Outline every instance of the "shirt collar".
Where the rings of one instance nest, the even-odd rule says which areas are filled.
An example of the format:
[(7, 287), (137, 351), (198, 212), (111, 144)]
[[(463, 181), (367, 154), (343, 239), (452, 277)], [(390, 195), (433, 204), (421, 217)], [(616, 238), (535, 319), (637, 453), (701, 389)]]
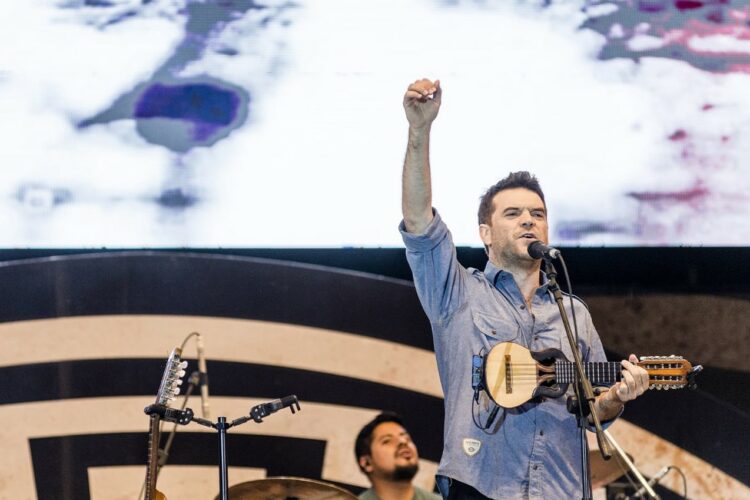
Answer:
[[(484, 272), (487, 279), (497, 288), (497, 281), (504, 275), (512, 276), (508, 272), (501, 269), (488, 260)], [(546, 294), (549, 284), (549, 280), (545, 272), (540, 270), (540, 285), (536, 293), (540, 295)]]

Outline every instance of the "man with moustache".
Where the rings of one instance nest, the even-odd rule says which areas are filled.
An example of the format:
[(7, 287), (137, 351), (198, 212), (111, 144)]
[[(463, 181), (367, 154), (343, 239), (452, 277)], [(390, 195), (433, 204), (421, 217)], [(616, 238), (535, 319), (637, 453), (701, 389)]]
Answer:
[(361, 471), (366, 474), (372, 486), (358, 497), (362, 500), (440, 500), (439, 496), (413, 485), (412, 480), (418, 471), (418, 451), (409, 434), (403, 426), (402, 420), (396, 413), (384, 412), (377, 416), (362, 428), (355, 441), (355, 456)]
[[(481, 199), (478, 216), (479, 234), (489, 258), (484, 271), (464, 268), (458, 261), (450, 232), (432, 204), (429, 146), (431, 126), (438, 113), (443, 93), (439, 82), (422, 79), (408, 86), (403, 102), (409, 125), (409, 138), (403, 170), (401, 231), (419, 299), (430, 321), (440, 378), (445, 398), (444, 448), (436, 480), (445, 499), (520, 499), (581, 498), (583, 494), (580, 474), (581, 442), (576, 418), (567, 411), (565, 397), (529, 401), (514, 409), (500, 410), (492, 424), (487, 423), (495, 405), (483, 394), (476, 405), (472, 385), (472, 355), (486, 352), (500, 342), (515, 342), (535, 352), (554, 347), (573, 359), (557, 305), (548, 289), (547, 277), (541, 270), (541, 260), (530, 257), (527, 249), (532, 241), (548, 242), (547, 206), (538, 180), (527, 172), (514, 172), (488, 189)], [(640, 396), (648, 387), (648, 372), (634, 364), (638, 359), (633, 355), (622, 361), (623, 379), (596, 398), (594, 406), (600, 420), (605, 424), (620, 415), (626, 402)], [(584, 362), (606, 362), (603, 347), (584, 303), (575, 299), (580, 349)]]

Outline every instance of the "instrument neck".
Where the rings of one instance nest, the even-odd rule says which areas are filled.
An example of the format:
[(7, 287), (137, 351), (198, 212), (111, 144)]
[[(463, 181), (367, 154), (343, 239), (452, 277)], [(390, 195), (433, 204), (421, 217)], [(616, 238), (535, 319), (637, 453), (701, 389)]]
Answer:
[(160, 493), (156, 491), (156, 485), (158, 458), (158, 451), (160, 440), (160, 416), (153, 413), (150, 417), (150, 426), (149, 433), (147, 466), (145, 484), (145, 500), (158, 500)]
[[(594, 385), (598, 385), (611, 386), (622, 379), (622, 367), (620, 362), (583, 362), (583, 366), (585, 374)], [(556, 361), (555, 365), (556, 381), (559, 383), (574, 383), (576, 375), (575, 365), (567, 361)]]

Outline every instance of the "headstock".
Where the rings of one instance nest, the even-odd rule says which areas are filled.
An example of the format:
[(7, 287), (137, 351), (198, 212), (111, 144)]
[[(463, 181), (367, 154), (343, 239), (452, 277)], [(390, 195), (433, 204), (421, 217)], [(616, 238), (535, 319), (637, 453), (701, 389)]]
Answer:
[(698, 365), (694, 368), (691, 363), (680, 356), (671, 355), (669, 356), (644, 356), (640, 358), (638, 365), (646, 370), (649, 376), (649, 389), (665, 390), (682, 388), (686, 386), (694, 388), (695, 384), (694, 378), (696, 374), (702, 370), (702, 366)]
[(155, 404), (158, 405), (168, 406), (176, 397), (179, 393), (185, 374), (185, 369), (187, 366), (187, 361), (181, 361), (181, 348), (174, 348), (167, 361), (159, 389), (156, 397)]

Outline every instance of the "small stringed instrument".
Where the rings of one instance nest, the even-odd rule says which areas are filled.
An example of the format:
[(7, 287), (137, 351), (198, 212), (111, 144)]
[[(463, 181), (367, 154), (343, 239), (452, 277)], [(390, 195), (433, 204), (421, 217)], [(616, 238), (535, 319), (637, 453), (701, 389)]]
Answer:
[[(155, 400), (154, 405), (168, 407), (179, 393), (180, 389), (187, 365), (187, 361), (181, 361), (181, 348), (174, 348), (167, 361), (159, 389)], [(145, 410), (150, 416), (150, 423), (148, 445), (148, 453), (145, 483), (145, 500), (166, 500), (165, 496), (156, 489), (158, 454), (160, 439), (160, 425), (161, 417), (158, 413), (148, 411), (153, 407), (149, 406)]]
[[(517, 343), (503, 342), (494, 346), (487, 355), (484, 364), (484, 386), (491, 399), (498, 405), (505, 408), (514, 408), (536, 397), (560, 398), (567, 390), (568, 384), (573, 383), (575, 379), (575, 364), (567, 360), (561, 351), (555, 349), (533, 352)], [(693, 377), (703, 368), (699, 365), (693, 367), (691, 363), (680, 356), (642, 356), (637, 364), (649, 373), (649, 389), (675, 389), (694, 384)], [(592, 362), (583, 364), (585, 373), (594, 386), (612, 386), (622, 378), (622, 367), (620, 362)]]

